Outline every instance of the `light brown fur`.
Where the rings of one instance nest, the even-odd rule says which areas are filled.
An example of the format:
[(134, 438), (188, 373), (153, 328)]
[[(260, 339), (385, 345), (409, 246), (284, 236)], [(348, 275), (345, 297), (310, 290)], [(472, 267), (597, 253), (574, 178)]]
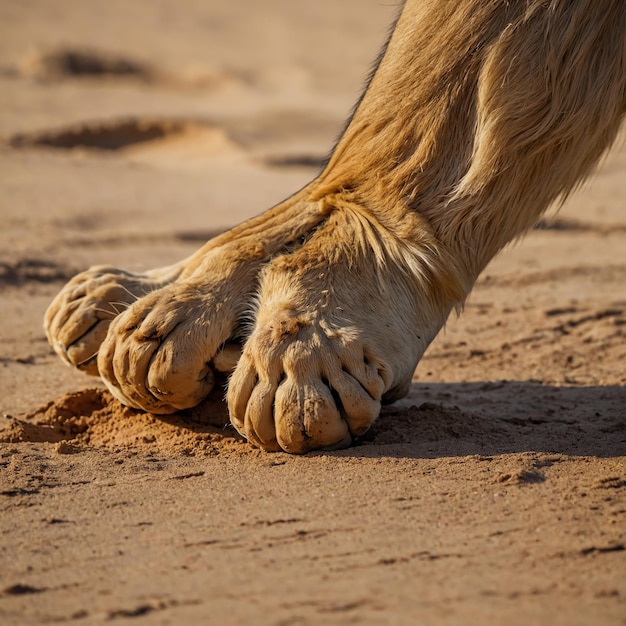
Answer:
[(233, 425), (256, 446), (296, 452), (347, 445), (371, 425), (383, 402), (406, 394), (417, 362), (454, 307), (459, 310), (482, 269), (503, 246), (529, 229), (550, 204), (565, 197), (586, 177), (617, 134), (626, 105), (626, 4), (620, 0), (408, 0), (370, 83), (322, 173), (305, 188), (277, 207), (213, 240), (182, 264), (143, 276), (95, 268), (75, 278), (53, 302), (45, 318), (49, 341), (66, 361), (91, 373), (98, 372), (122, 403), (162, 414), (197, 404), (212, 388), (214, 367), (226, 368), (223, 347), (239, 340), (244, 346), (229, 383), (228, 398)]

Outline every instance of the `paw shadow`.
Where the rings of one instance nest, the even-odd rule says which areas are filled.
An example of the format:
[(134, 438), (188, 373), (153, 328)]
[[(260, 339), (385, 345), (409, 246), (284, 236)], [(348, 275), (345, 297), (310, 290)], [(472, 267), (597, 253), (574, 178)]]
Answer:
[(624, 408), (626, 404), (626, 388), (619, 386), (561, 387), (541, 384), (534, 381), (501, 381), (493, 382), (413, 384), (409, 396), (393, 405), (385, 407), (376, 423), (351, 449), (333, 453), (344, 456), (373, 457), (422, 458), (476, 455), (494, 455), (530, 451), (539, 451), (581, 456), (609, 457), (626, 455), (626, 424)]

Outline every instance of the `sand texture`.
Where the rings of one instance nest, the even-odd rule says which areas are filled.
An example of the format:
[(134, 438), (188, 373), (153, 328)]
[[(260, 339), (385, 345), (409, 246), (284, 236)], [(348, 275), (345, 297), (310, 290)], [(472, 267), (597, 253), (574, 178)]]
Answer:
[(347, 116), (396, 10), (393, 4), (356, 0), (214, 2), (210, 0), (35, 0), (0, 4), (0, 624), (40, 624), (424, 624), (625, 625), (626, 619), (626, 148), (620, 142), (606, 158), (595, 177), (525, 238), (499, 255), (483, 273), (461, 317), (452, 319), (418, 366), (409, 397), (385, 409), (373, 429), (349, 450), (296, 457), (255, 451), (229, 427), (221, 387), (198, 408), (161, 418), (120, 406), (97, 380), (65, 367), (50, 349), (42, 330), (43, 313), (53, 297), (73, 274), (99, 262), (139, 270), (172, 263), (194, 251), (204, 240), (282, 200), (313, 177)]

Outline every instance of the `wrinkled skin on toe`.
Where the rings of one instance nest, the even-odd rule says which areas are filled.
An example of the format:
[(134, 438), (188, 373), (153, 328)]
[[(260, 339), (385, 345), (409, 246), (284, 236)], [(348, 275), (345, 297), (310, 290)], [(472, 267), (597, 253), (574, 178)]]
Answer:
[(213, 387), (215, 376), (213, 360), (227, 340), (235, 334), (239, 315), (245, 307), (247, 291), (223, 293), (220, 284), (195, 287), (193, 281), (176, 282), (148, 295), (131, 306), (113, 322), (99, 352), (98, 368), (103, 379), (115, 396), (127, 405), (156, 413), (165, 414), (194, 406), (203, 400)]
[[(315, 449), (334, 449), (348, 446), (354, 438), (366, 432), (380, 412), (381, 403), (406, 395), (417, 360), (447, 316), (447, 310), (432, 316), (432, 304), (419, 296), (412, 277), (390, 259), (378, 262), (356, 218), (346, 211), (333, 213), (301, 249), (276, 259), (267, 267), (262, 279), (256, 323), (229, 384), (228, 402), (232, 423), (251, 443), (263, 449), (302, 453)], [(429, 317), (430, 329), (424, 322)]]

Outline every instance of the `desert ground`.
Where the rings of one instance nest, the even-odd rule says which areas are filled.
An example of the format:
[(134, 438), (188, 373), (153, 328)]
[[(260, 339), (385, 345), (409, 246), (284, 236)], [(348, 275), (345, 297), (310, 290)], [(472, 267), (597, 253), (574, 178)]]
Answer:
[(91, 265), (106, 263), (134, 270), (167, 265), (191, 253), (208, 238), (282, 200), (313, 178), (349, 113), (397, 9), (396, 4), (359, 0), (317, 1), (108, 0), (2, 0), (0, 8), (0, 623), (8, 625), (59, 623), (86, 624), (474, 624), (625, 625), (626, 616), (626, 147), (619, 141), (593, 177), (557, 211), (551, 211), (525, 239), (502, 252), (482, 274), (461, 317), (452, 317), (417, 369), (409, 397), (386, 408), (372, 430), (350, 449), (297, 457), (254, 450), (229, 427), (220, 388), (199, 408), (162, 418), (121, 407), (97, 380), (62, 365), (41, 330), (45, 309), (67, 279)]

